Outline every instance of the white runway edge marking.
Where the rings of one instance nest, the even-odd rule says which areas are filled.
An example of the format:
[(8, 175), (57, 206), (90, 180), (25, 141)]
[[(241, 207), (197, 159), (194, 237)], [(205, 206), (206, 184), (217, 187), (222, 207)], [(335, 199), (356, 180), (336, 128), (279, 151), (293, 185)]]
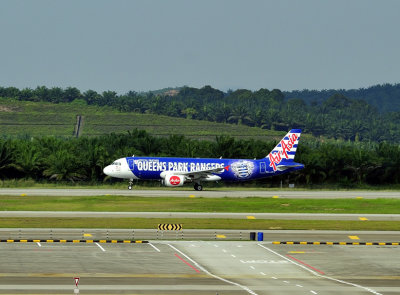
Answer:
[(310, 292), (313, 294), (318, 294), (318, 293), (312, 290)]
[(236, 258), (236, 256), (232, 254), (231, 253), (231, 257)]
[(106, 251), (101, 245), (96, 242), (95, 244), (104, 252)]
[(41, 247), (41, 243), (39, 242), (37, 242), (38, 246)]
[(200, 265), (195, 261), (188, 256), (186, 254), (179, 250), (175, 247), (170, 244), (168, 244), (171, 248), (178, 252), (192, 262), (196, 267), (200, 269), (204, 272), (213, 277), (229, 284), (235, 285), (236, 286), (244, 290), (250, 294), (255, 295), (259, 295), (247, 287), (239, 284), (235, 282), (225, 279), (213, 274)]
[(257, 244), (261, 247), (290, 262), (291, 263), (296, 265), (308, 271), (314, 275), (318, 277), (323, 278), (334, 281), (344, 284), (363, 289), (367, 291), (376, 295), (382, 295), (382, 294), (370, 288), (366, 287), (356, 284), (326, 276), (327, 275), (322, 275), (300, 264), (299, 264), (292, 260), (288, 258), (261, 244)]
[(150, 246), (154, 248), (157, 252), (161, 252), (158, 248), (151, 243), (148, 243)]

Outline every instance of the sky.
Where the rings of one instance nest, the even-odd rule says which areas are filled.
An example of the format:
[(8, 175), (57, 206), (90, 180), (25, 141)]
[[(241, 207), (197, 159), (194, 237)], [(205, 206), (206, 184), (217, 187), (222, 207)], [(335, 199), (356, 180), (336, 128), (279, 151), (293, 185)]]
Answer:
[(183, 86), (201, 87), (208, 85), (224, 91), (238, 88), (257, 90), (261, 88), (286, 90), (319, 89), (349, 89), (366, 87), (378, 84), (400, 82), (400, 1), (340, 0), (266, 0), (262, 1), (212, 0), (145, 0), (141, 1), (129, 0), (66, 0), (1, 0), (0, 5), (0, 87), (36, 88), (39, 84), (49, 87), (76, 87), (82, 91), (90, 89), (100, 92), (110, 90), (123, 94), (131, 90), (144, 91)]

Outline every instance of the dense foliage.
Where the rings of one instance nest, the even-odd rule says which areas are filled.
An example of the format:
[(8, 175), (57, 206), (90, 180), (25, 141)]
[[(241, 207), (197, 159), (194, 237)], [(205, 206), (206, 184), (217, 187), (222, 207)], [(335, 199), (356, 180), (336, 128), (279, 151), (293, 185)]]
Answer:
[[(225, 136), (217, 137), (215, 141), (200, 141), (188, 139), (182, 136), (173, 135), (167, 138), (154, 137), (143, 131), (135, 130), (126, 134), (114, 134), (97, 137), (66, 139), (51, 137), (10, 139), (0, 140), (0, 179), (24, 179), (66, 181), (72, 181), (83, 180), (91, 182), (99, 182), (105, 179), (102, 169), (117, 158), (133, 155), (200, 157), (247, 158), (261, 158), (266, 156), (276, 143), (251, 140), (237, 140)], [(345, 187), (350, 186), (368, 184), (400, 184), (400, 146), (385, 143), (377, 144), (338, 142), (309, 142), (302, 140), (295, 160), (305, 164), (306, 168), (298, 172), (258, 182), (265, 186), (278, 184), (282, 178), (285, 182), (289, 177), (291, 182), (307, 185), (316, 184), (338, 184)]]
[[(154, 95), (153, 93), (141, 94), (132, 91), (124, 95), (119, 95), (112, 91), (106, 91), (100, 94), (92, 90), (81, 93), (78, 89), (71, 87), (65, 89), (57, 88), (47, 88), (43, 86), (35, 89), (26, 89), (20, 90), (13, 87), (0, 87), (0, 97), (9, 97), (21, 100), (36, 101), (43, 101), (55, 103), (76, 101), (90, 105), (110, 106), (122, 112), (131, 112), (161, 114), (169, 116), (255, 126), (267, 129), (286, 131), (291, 128), (299, 128), (318, 137), (322, 136), (330, 138), (355, 141), (392, 142), (399, 143), (400, 125), (400, 112), (381, 113), (375, 108), (363, 100), (347, 98), (341, 94), (328, 91), (331, 96), (325, 100), (316, 100), (310, 105), (300, 98), (286, 99), (283, 93), (279, 90), (273, 90), (261, 89), (255, 92), (242, 89), (225, 93), (209, 86), (200, 89), (184, 87), (178, 91), (168, 92), (164, 95)], [(301, 92), (293, 94), (301, 96)], [(395, 84), (395, 89), (400, 88)]]

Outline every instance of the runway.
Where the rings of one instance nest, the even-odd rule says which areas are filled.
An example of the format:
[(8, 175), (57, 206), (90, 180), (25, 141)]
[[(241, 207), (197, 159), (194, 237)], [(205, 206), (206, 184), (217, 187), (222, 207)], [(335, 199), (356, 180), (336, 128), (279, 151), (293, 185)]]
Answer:
[(302, 198), (307, 199), (324, 198), (328, 199), (347, 198), (365, 198), (369, 199), (382, 198), (400, 198), (400, 192), (394, 191), (334, 191), (312, 190), (244, 190), (231, 189), (221, 190), (205, 189), (204, 191), (180, 190), (176, 189), (172, 190), (167, 188), (155, 190), (137, 190), (97, 189), (33, 189), (29, 188), (25, 189), (17, 188), (19, 189), (1, 188), (0, 195), (8, 195), (47, 196), (87, 196), (110, 195), (136, 196), (145, 197), (190, 197), (218, 198), (231, 197), (235, 198), (254, 197), (258, 197), (269, 198), (273, 197), (286, 198)]
[(400, 214), (334, 214), (312, 213), (250, 213), (213, 213), (191, 212), (97, 212), (89, 211), (85, 212), (65, 211), (0, 211), (0, 217), (47, 217), (70, 218), (84, 218), (88, 217), (97, 218), (192, 218), (215, 219), (221, 218), (232, 219), (264, 219), (287, 220), (349, 220), (358, 221), (362, 220), (381, 221), (400, 221)]
[[(235, 241), (150, 241), (150, 244), (56, 244), (50, 243), (0, 244), (0, 294), (183, 294), (256, 295), (277, 294), (399, 294), (400, 288), (399, 247), (381, 246), (350, 246), (272, 245), (271, 241), (257, 242)], [(80, 277), (79, 288), (75, 288), (73, 277)], [(366, 238), (371, 239), (379, 239), (370, 232)], [(309, 233), (310, 237), (314, 234), (322, 239), (323, 233)], [(291, 237), (290, 233), (279, 233), (287, 238)]]

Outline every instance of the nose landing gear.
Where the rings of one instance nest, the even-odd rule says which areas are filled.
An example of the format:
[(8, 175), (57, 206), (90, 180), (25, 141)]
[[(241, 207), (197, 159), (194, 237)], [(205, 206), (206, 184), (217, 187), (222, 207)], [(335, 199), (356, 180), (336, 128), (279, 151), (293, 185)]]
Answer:
[(128, 187), (129, 190), (132, 190), (133, 179), (130, 179)]

